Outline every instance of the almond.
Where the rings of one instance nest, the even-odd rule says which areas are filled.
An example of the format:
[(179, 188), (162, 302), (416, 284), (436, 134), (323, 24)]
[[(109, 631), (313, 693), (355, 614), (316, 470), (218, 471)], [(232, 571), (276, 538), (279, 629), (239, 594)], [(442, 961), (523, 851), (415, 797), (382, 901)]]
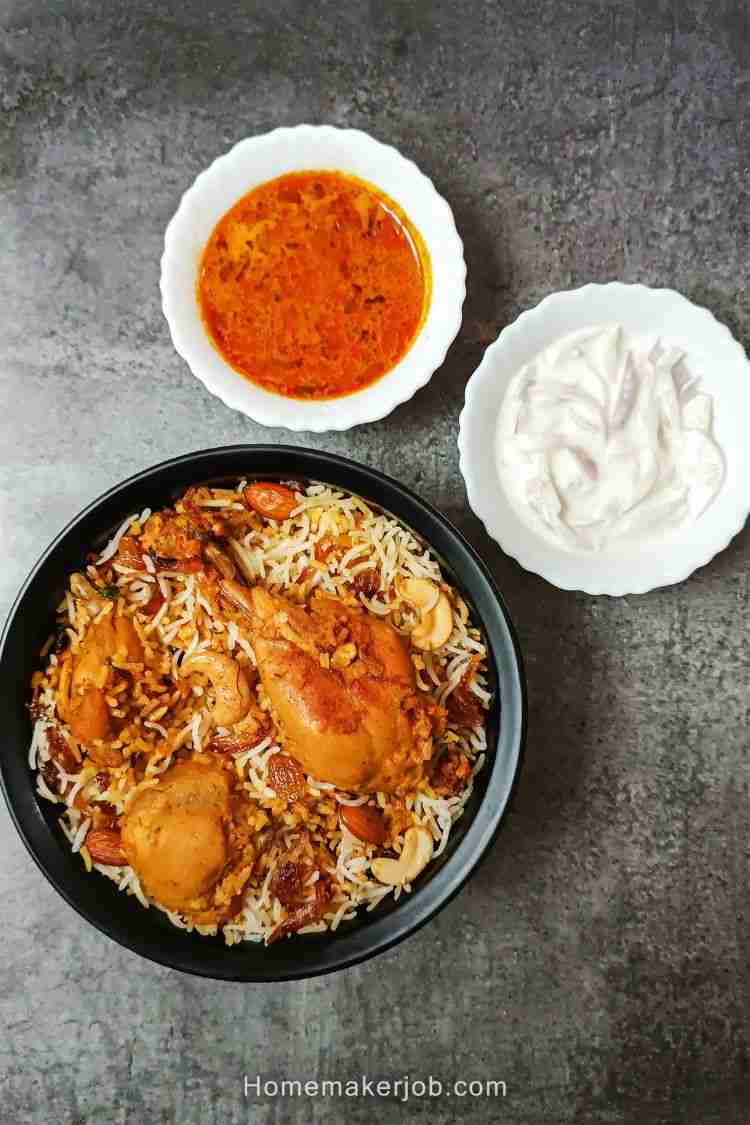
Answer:
[(354, 806), (342, 805), (341, 810), (341, 819), (352, 834), (362, 841), (376, 845), (382, 844), (387, 836), (387, 827), (383, 816), (375, 807), (367, 805)]
[(108, 866), (121, 866), (127, 863), (127, 859), (123, 850), (121, 842), (121, 836), (119, 832), (111, 829), (98, 829), (88, 831), (85, 844), (93, 861)]
[(243, 493), (245, 504), (259, 514), (267, 518), (280, 521), (287, 519), (298, 504), (295, 494), (288, 488), (280, 484), (269, 482), (256, 482), (245, 489)]

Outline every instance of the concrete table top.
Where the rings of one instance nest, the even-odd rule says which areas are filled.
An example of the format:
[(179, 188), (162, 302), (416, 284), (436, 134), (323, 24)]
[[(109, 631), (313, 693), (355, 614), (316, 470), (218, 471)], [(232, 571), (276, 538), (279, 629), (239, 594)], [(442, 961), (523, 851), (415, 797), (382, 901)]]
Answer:
[[(744, 1125), (750, 1118), (750, 885), (748, 865), (750, 538), (745, 532), (713, 563), (677, 588), (615, 601), (559, 592), (503, 556), (467, 510), (454, 441), (465, 382), (502, 326), (553, 290), (612, 279), (675, 287), (713, 312), (750, 343), (750, 10), (744, 0), (597, 0), (357, 2), (138, 0), (123, 4), (5, 0), (0, 10), (0, 504), (5, 561), (0, 569), (0, 611), (4, 612), (36, 555), (72, 515), (109, 485), (169, 455), (215, 444), (279, 440), (345, 453), (396, 476), (441, 507), (478, 546), (509, 601), (527, 659), (531, 736), (517, 802), (490, 857), (460, 896), (425, 930), (379, 959), (331, 978), (275, 987), (234, 986), (184, 977), (122, 951), (69, 910), (33, 865), (2, 809), (0, 875), (4, 922), (0, 944), (0, 1118), (9, 1125), (51, 1121), (63, 1125), (361, 1122), (671, 1123)], [(164, 227), (196, 173), (243, 135), (304, 121), (362, 127), (417, 161), (453, 205), (470, 269), (463, 330), (431, 385), (379, 425), (322, 437), (267, 432), (210, 398), (173, 351), (159, 305), (158, 270)], [(502, 1081), (507, 1096), (273, 1097), (273, 1087), (244, 1095), (243, 1080), (397, 1078)]]

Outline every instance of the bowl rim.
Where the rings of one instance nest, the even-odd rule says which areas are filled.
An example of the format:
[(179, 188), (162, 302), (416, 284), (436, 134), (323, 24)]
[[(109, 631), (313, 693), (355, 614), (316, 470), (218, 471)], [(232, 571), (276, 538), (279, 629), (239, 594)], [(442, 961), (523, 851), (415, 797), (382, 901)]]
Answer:
[[(383, 419), (427, 384), (443, 362), (460, 329), (466, 292), (466, 268), (462, 244), (450, 205), (412, 159), (361, 130), (327, 125), (298, 124), (243, 138), (201, 171), (184, 193), (165, 231), (159, 283), (164, 313), (175, 349), (204, 387), (228, 406), (264, 425), (314, 433), (342, 430)], [(431, 256), (432, 290), (427, 316), (408, 351), (392, 369), (359, 392), (328, 400), (298, 400), (271, 393), (235, 371), (212, 345), (205, 331), (194, 295), (196, 260), (217, 220), (244, 194), (242, 190), (220, 203), (228, 179), (241, 169), (248, 168), (245, 191), (293, 170), (325, 170), (335, 163), (346, 173), (345, 160), (314, 159), (318, 149), (325, 146), (351, 154), (351, 159), (378, 162), (395, 183), (389, 186), (379, 183), (377, 175), (361, 176), (399, 203), (420, 232)], [(277, 163), (277, 171), (253, 180), (252, 167), (264, 158)], [(398, 193), (410, 192), (421, 199), (418, 213)], [(293, 151), (300, 163), (288, 169), (289, 151)], [(194, 235), (195, 225), (208, 227), (199, 241)]]
[[(52, 835), (42, 813), (25, 753), (0, 755), (0, 784), (12, 819), (24, 845), (43, 875), (78, 914), (117, 944), (166, 967), (211, 979), (261, 983), (305, 979), (344, 969), (384, 952), (420, 929), (456, 896), (490, 849), (509, 810), (519, 780), (527, 733), (527, 690), (520, 645), (506, 605), (485, 563), (458, 529), (444, 515), (410, 489), (373, 468), (330, 453), (293, 446), (240, 444), (197, 451), (170, 458), (135, 474), (104, 492), (73, 517), (52, 540), (29, 572), (11, 606), (0, 637), (0, 694), (4, 689), (7, 653), (30, 593), (44, 567), (80, 525), (139, 485), (154, 484), (171, 471), (189, 470), (195, 481), (222, 476), (221, 462), (240, 457), (302, 462), (289, 473), (326, 482), (328, 474), (355, 477), (353, 484), (330, 482), (360, 495), (362, 484), (370, 489), (370, 502), (393, 512), (393, 499), (432, 526), (474, 573), (464, 579), (465, 586), (479, 578), (496, 609), (495, 621), (480, 620), (485, 633), (497, 630), (509, 661), (507, 668), (496, 667), (499, 691), (502, 670), (512, 690), (500, 699), (501, 715), (494, 752), (504, 744), (510, 755), (506, 763), (497, 752), (487, 776), (485, 790), (474, 817), (456, 851), (425, 885), (402, 897), (390, 913), (349, 934), (338, 931), (321, 950), (330, 953), (309, 966), (304, 962), (314, 946), (300, 946), (291, 966), (267, 972), (248, 972), (231, 954), (253, 943), (214, 948), (195, 943), (195, 938), (174, 927), (174, 934), (193, 938), (185, 953), (153, 947), (155, 942), (123, 929), (79, 900), (64, 880), (78, 881), (70, 864), (72, 854), (58, 849), (65, 862), (48, 854)], [(26, 811), (16, 806), (18, 794), (26, 801)], [(230, 467), (223, 475), (236, 476), (237, 470)], [(256, 475), (256, 469), (248, 464), (248, 475)], [(437, 550), (420, 529), (417, 533)], [(497, 665), (495, 644), (489, 645)], [(397, 511), (396, 517), (413, 526)]]
[[(638, 595), (681, 582), (720, 553), (743, 528), (750, 512), (750, 502), (736, 486), (733, 493), (728, 476), (720, 493), (696, 522), (684, 524), (670, 540), (649, 542), (618, 553), (613, 551), (600, 554), (560, 549), (527, 526), (508, 499), (498, 477), (495, 462), (495, 429), (500, 405), (512, 375), (550, 343), (574, 330), (612, 323), (623, 323), (637, 315), (645, 323), (647, 312), (664, 326), (658, 333), (668, 340), (698, 335), (723, 355), (716, 370), (736, 369), (745, 379), (734, 382), (734, 394), (743, 393), (750, 409), (750, 363), (742, 346), (727, 327), (708, 309), (693, 302), (675, 289), (612, 281), (552, 292), (504, 327), (468, 380), (458, 431), (459, 466), (464, 479), (469, 505), (501, 549), (529, 572), (564, 590), (611, 596)], [(684, 347), (689, 359), (697, 353), (701, 383), (705, 377), (700, 346)], [(635, 334), (651, 334), (651, 329), (626, 327)], [(537, 338), (546, 340), (530, 350), (530, 342)]]

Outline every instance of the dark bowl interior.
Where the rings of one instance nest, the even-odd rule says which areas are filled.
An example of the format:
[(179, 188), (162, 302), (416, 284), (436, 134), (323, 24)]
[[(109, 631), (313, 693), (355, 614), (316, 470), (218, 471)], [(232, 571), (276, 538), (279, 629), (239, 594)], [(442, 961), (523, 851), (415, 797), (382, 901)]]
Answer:
[[(60, 533), (31, 572), (12, 607), (0, 644), (0, 705), (2, 709), (2, 783), (11, 814), (32, 857), (63, 897), (92, 924), (121, 944), (153, 960), (189, 972), (218, 979), (268, 981), (302, 978), (343, 968), (386, 949), (421, 926), (455, 895), (491, 844), (508, 803), (520, 763), (525, 726), (525, 690), (521, 660), (508, 612), (484, 565), (459, 533), (435, 510), (410, 491), (376, 471), (329, 454), (282, 446), (235, 446), (190, 454), (162, 463), (118, 485), (89, 506)], [(221, 937), (207, 938), (177, 930), (160, 910), (145, 910), (103, 877), (87, 874), (57, 826), (58, 807), (38, 799), (26, 759), (32, 729), (27, 708), (30, 678), (52, 625), (68, 574), (79, 567), (89, 549), (103, 546), (118, 525), (132, 512), (169, 505), (190, 484), (205, 483), (218, 485), (240, 477), (324, 482), (357, 494), (411, 527), (430, 547), (443, 566), (446, 577), (460, 590), (486, 634), (490, 656), (490, 675), (497, 699), (489, 718), (487, 762), (465, 812), (452, 831), (448, 848), (410, 895), (386, 902), (371, 913), (362, 912), (334, 934), (306, 935), (265, 947), (248, 942), (227, 948)]]

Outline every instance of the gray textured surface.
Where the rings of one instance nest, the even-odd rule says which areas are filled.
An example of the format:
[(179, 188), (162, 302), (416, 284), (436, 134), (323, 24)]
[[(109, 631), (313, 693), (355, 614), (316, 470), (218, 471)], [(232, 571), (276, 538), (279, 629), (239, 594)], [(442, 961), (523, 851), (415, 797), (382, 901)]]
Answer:
[[(209, 397), (172, 352), (156, 285), (163, 228), (195, 174), (242, 135), (305, 120), (363, 127), (415, 158), (453, 204), (468, 256), (469, 293), (462, 333), (430, 387), (384, 422), (350, 434), (290, 439), (352, 455), (401, 477), (447, 511), (478, 545), (509, 599), (528, 659), (531, 741), (515, 810), (489, 861), (460, 897), (425, 931), (377, 961), (327, 980), (276, 987), (241, 987), (188, 979), (136, 959), (87, 927), (36, 872), (2, 810), (0, 878), (4, 919), (0, 965), (2, 1120), (9, 1123), (282, 1122), (401, 1120), (542, 1123), (746, 1123), (749, 1118), (748, 710), (749, 536), (744, 533), (718, 560), (677, 589), (616, 601), (559, 593), (500, 555), (467, 512), (454, 445), (464, 381), (499, 328), (551, 290), (611, 278), (676, 287), (726, 320), (746, 346), (750, 341), (748, 234), (750, 151), (750, 18), (745, 0), (484, 3), (178, 2), (86, 3), (6, 0), (0, 7), (0, 446), (2, 450), (0, 611), (49, 537), (77, 510), (111, 483), (168, 455), (211, 444), (276, 439)], [(242, 1099), (242, 1074), (276, 1077), (425, 1076), (505, 1079), (504, 1102), (287, 1101)]]

